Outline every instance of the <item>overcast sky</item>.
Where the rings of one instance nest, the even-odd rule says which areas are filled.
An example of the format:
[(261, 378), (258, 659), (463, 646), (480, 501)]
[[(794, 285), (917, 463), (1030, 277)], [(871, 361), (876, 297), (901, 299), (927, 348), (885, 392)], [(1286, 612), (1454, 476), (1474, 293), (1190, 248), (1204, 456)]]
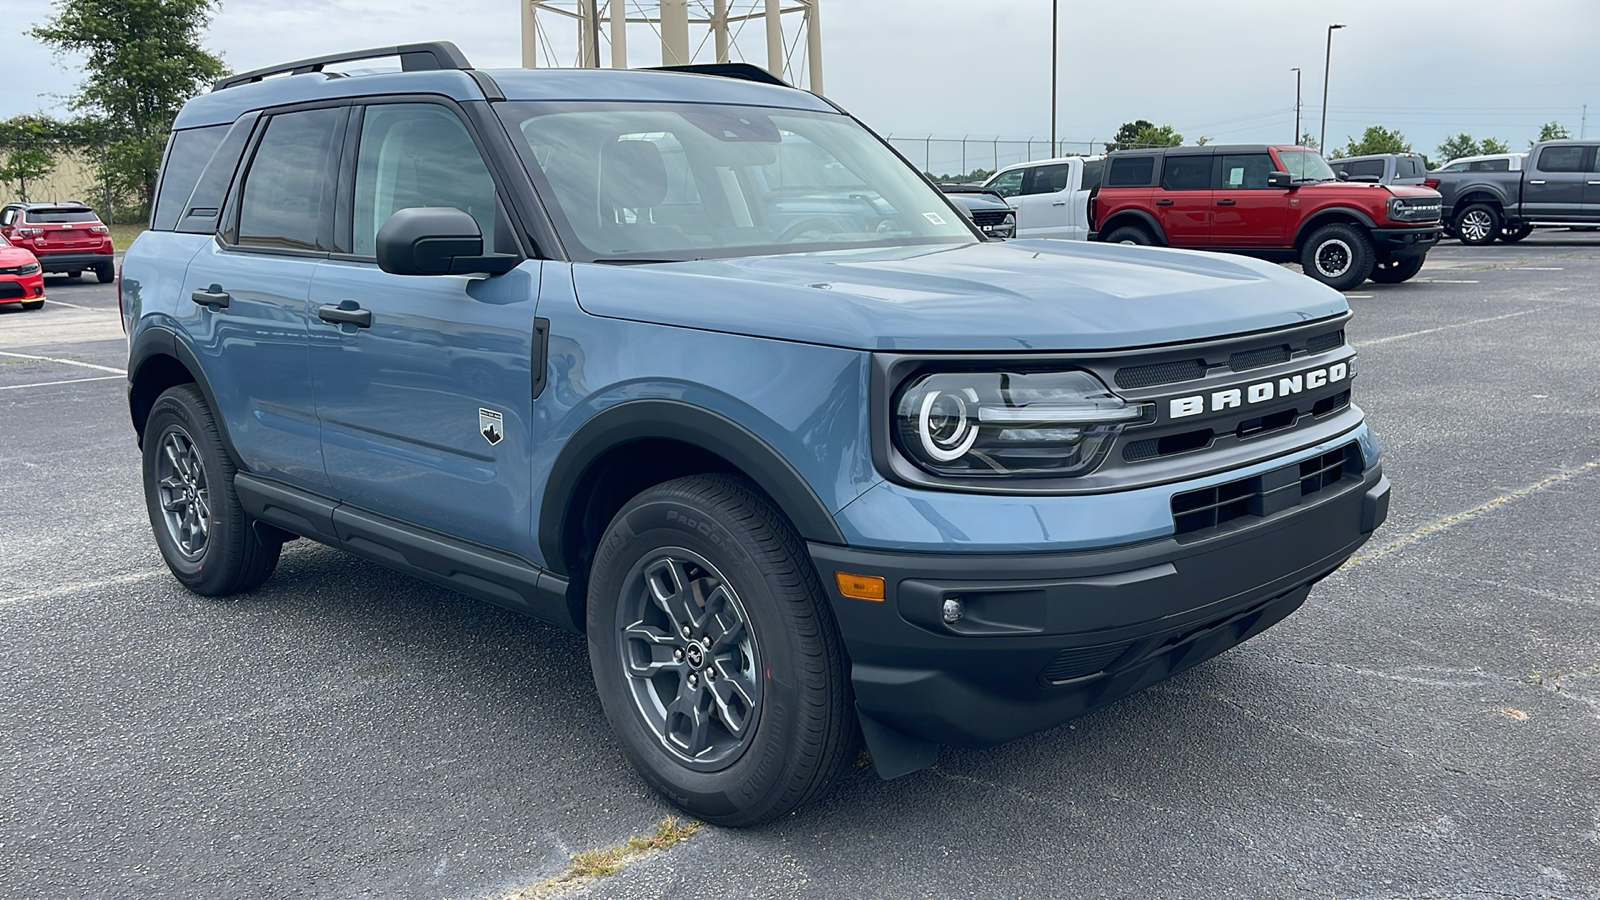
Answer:
[[(1122, 122), (1140, 118), (1174, 126), (1191, 142), (1199, 136), (1230, 142), (1289, 141), (1294, 131), (1295, 65), (1304, 73), (1303, 132), (1320, 130), (1324, 43), (1330, 21), (1348, 25), (1333, 35), (1327, 143), (1337, 147), (1372, 123), (1400, 129), (1419, 151), (1430, 153), (1447, 135), (1461, 131), (1501, 138), (1522, 150), (1544, 121), (1558, 120), (1578, 135), (1583, 104), (1592, 105), (1588, 134), (1600, 137), (1600, 2), (1585, 0), (1346, 0), (1334, 3), (1239, 0), (1061, 0), (1059, 134), (1061, 140), (1106, 140)], [(1047, 138), (1050, 127), (1050, 0), (822, 0), (826, 93), (883, 134)], [(396, 0), (226, 0), (217, 14), (205, 42), (236, 71), (345, 49), (427, 39), (452, 39), (483, 69), (519, 64), (517, 0)], [(8, 29), (0, 44), (8, 75), (0, 86), (0, 117), (40, 109), (60, 111), (56, 95), (71, 91), (79, 78), (71, 58), (57, 61), (19, 27), (50, 15), (49, 0), (3, 0)], [(629, 32), (632, 65), (657, 65), (660, 41), (641, 25)], [(755, 22), (739, 39), (739, 48), (757, 63), (766, 61), (763, 36)], [(551, 38), (568, 65), (576, 33), (562, 25)], [(956, 149), (950, 144), (934, 150), (934, 169)], [(761, 0), (729, 0), (737, 11)]]

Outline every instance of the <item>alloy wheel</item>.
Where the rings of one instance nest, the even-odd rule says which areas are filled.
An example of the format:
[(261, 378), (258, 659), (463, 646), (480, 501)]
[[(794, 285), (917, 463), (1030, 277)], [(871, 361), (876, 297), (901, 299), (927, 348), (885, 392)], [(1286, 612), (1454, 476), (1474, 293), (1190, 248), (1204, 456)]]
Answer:
[(1463, 215), (1459, 224), (1458, 229), (1462, 236), (1473, 242), (1483, 241), (1489, 236), (1492, 223), (1489, 214), (1482, 210), (1472, 210)]
[(209, 533), (211, 506), (205, 471), (195, 444), (188, 434), (176, 427), (164, 433), (157, 460), (157, 474), (159, 499), (167, 531), (180, 553), (192, 562), (204, 553)]
[(1330, 239), (1321, 244), (1316, 251), (1315, 262), (1318, 273), (1328, 278), (1336, 278), (1346, 274), (1353, 262), (1353, 253), (1349, 244), (1339, 239)]

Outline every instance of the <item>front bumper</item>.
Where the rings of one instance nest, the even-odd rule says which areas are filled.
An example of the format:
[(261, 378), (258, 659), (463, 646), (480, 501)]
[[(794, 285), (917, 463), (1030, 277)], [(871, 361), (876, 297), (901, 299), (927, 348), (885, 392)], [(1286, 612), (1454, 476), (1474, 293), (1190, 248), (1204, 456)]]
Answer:
[[(1304, 601), (1312, 585), (1343, 564), (1387, 517), (1390, 486), (1376, 463), (1301, 504), (1241, 526), (1092, 551), (1018, 555), (900, 553), (811, 544), (809, 550), (828, 589), (853, 666), (852, 680), (863, 728), (880, 773), (890, 777), (931, 764), (936, 745), (984, 746), (1050, 728), (1149, 686), (1229, 649), (1283, 619)], [(884, 576), (887, 596), (881, 603), (845, 598), (836, 591), (834, 572)], [(945, 623), (944, 600), (959, 598), (965, 610), (961, 620)]]
[(0, 276), (0, 304), (27, 302), (43, 299), (44, 293), (42, 271), (26, 276)]
[(34, 251), (44, 272), (56, 273), (92, 270), (99, 266), (112, 264), (114, 259), (114, 251), (107, 250), (103, 252), (67, 252), (55, 253)]
[(1425, 254), (1441, 239), (1443, 232), (1442, 226), (1438, 224), (1420, 227), (1382, 228), (1372, 229), (1371, 236), (1374, 246), (1380, 257), (1386, 260), (1402, 259)]

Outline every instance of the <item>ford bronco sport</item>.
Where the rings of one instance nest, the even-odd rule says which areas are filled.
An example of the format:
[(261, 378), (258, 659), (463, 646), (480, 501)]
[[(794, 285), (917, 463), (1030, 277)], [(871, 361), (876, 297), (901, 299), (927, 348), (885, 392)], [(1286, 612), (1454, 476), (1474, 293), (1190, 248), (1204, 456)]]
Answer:
[[(1080, 242), (987, 240), (922, 176), (850, 115), (751, 66), (717, 66), (710, 71), (473, 70), (454, 45), (434, 43), (331, 56), (228, 77), (176, 117), (149, 230), (127, 252), (119, 299), (129, 335), (129, 397), (155, 542), (177, 580), (202, 596), (250, 591), (269, 579), (285, 540), (317, 540), (585, 635), (599, 698), (623, 751), (652, 786), (696, 816), (733, 826), (773, 819), (818, 794), (864, 742), (883, 777), (930, 765), (940, 744), (983, 746), (1049, 728), (1196, 665), (1283, 620), (1385, 520), (1389, 494), (1376, 443), (1350, 393), (1357, 369), (1343, 297), (1279, 267), (1247, 259)], [(330, 77), (326, 64), (398, 55), (401, 72)]]
[(1121, 151), (1108, 155), (1104, 184), (1090, 202), (1091, 240), (1212, 250), (1245, 254), (1268, 260), (1300, 263), (1305, 274), (1341, 291), (1353, 289), (1369, 278), (1380, 283), (1400, 283), (1414, 276), (1441, 235), (1439, 194), (1428, 188), (1340, 181), (1318, 152), (1300, 147), (1254, 145), (1208, 146)]

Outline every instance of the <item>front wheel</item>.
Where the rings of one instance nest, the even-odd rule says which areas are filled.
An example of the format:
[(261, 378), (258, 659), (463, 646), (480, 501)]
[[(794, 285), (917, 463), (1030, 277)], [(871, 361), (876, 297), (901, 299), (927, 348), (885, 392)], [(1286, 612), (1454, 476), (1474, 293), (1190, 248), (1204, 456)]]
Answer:
[(1117, 228), (1104, 238), (1105, 243), (1148, 246), (1156, 243), (1155, 238), (1147, 229), (1136, 225), (1128, 225)]
[(21, 306), (23, 310), (28, 311), (41, 309), (44, 304), (44, 300), (33, 301), (23, 302)]
[(1307, 275), (1339, 291), (1345, 291), (1355, 288), (1365, 281), (1374, 268), (1374, 250), (1366, 233), (1352, 224), (1334, 223), (1322, 227), (1312, 234), (1303, 247), (1301, 258), (1302, 269)]
[(1501, 231), (1502, 221), (1499, 211), (1488, 204), (1475, 204), (1463, 210), (1456, 218), (1453, 229), (1463, 244), (1478, 246), (1490, 244), (1498, 237)]
[(1384, 284), (1397, 284), (1408, 280), (1416, 275), (1424, 264), (1425, 256), (1415, 256), (1404, 259), (1376, 264), (1370, 276), (1373, 282)]
[(797, 535), (772, 505), (745, 480), (724, 474), (681, 478), (648, 489), (625, 505), (608, 526), (594, 559), (588, 596), (587, 629), (591, 667), (605, 713), (631, 763), (657, 791), (695, 817), (726, 826), (754, 825), (782, 816), (819, 794), (841, 770), (857, 740), (846, 663), (827, 598)]
[(282, 542), (262, 537), (240, 504), (232, 485), (236, 469), (226, 450), (214, 417), (199, 390), (192, 384), (182, 384), (161, 393), (151, 408), (143, 437), (143, 476), (149, 516), (160, 552), (172, 573), (187, 589), (204, 596), (221, 596), (250, 591), (269, 578), (279, 558)]

